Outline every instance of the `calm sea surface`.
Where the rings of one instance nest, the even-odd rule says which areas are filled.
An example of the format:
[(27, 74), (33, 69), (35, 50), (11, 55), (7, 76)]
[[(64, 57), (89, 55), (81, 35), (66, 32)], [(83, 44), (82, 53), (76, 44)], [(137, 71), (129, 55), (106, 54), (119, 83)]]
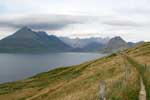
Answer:
[(9, 82), (22, 79), (35, 75), (35, 74), (59, 67), (74, 65), (78, 64), (91, 60), (99, 58), (105, 56), (104, 54), (92, 53), (51, 53), (49, 54), (37, 54), (39, 55), (31, 54), (0, 54), (0, 83), (7, 82)]

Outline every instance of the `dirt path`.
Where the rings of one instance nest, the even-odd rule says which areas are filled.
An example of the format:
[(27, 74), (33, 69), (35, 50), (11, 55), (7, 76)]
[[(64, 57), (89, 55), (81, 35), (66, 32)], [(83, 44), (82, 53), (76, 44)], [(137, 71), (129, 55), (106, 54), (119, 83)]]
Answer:
[(143, 82), (143, 80), (140, 76), (140, 82), (141, 88), (139, 94), (139, 100), (146, 100), (146, 93), (145, 86)]
[[(146, 100), (146, 92), (145, 85), (144, 85), (142, 77), (140, 75), (140, 87), (139, 96), (139, 100)], [(124, 57), (128, 62), (127, 57), (129, 57), (125, 54), (121, 54), (123, 58)], [(129, 61), (129, 63), (130, 63), (130, 62)]]
[(49, 92), (50, 90), (51, 89), (48, 88), (44, 89), (37, 94), (25, 100), (32, 100), (36, 98)]
[(25, 100), (33, 100), (43, 95), (49, 93), (47, 92), (51, 92), (55, 91), (63, 85), (61, 84), (59, 84), (53, 88), (50, 88), (48, 87), (40, 91), (36, 94), (31, 97), (30, 97)]

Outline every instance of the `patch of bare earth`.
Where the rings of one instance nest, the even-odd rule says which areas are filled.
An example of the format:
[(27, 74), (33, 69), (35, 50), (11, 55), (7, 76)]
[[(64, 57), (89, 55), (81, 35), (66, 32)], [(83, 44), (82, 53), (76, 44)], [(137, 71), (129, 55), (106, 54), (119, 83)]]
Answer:
[(146, 93), (145, 86), (143, 82), (143, 80), (140, 76), (140, 81), (141, 87), (139, 95), (139, 100), (146, 100)]

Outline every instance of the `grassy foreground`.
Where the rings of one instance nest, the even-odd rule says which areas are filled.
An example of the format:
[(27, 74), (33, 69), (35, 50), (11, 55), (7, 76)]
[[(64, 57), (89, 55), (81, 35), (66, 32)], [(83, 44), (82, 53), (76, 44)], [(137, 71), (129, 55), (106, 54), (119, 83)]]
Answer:
[[(132, 64), (127, 62), (123, 57), (118, 54), (113, 54), (96, 60), (95, 60), (84, 63), (79, 65), (60, 68), (59, 68), (42, 73), (24, 80), (8, 83), (0, 84), (0, 100), (99, 100), (100, 82), (102, 80), (106, 82), (106, 98), (110, 100), (138, 100), (139, 93), (140, 89), (139, 72)], [(141, 64), (145, 64), (149, 65), (150, 63), (150, 43), (146, 43), (144, 44), (139, 46), (125, 51), (127, 55), (131, 57), (136, 61)], [(125, 65), (129, 66), (128, 67), (128, 74), (126, 79), (125, 69)], [(150, 75), (149, 73), (145, 73), (145, 79), (147, 79)], [(148, 84), (147, 80), (146, 82), (144, 83)], [(150, 85), (145, 85), (148, 86)]]
[(128, 61), (133, 65), (136, 67), (140, 74), (143, 79), (145, 85), (146, 93), (147, 91), (146, 97), (147, 95), (147, 100), (150, 100), (150, 43), (146, 43), (138, 47), (134, 48), (131, 49), (126, 52), (129, 53), (129, 57), (127, 57)]

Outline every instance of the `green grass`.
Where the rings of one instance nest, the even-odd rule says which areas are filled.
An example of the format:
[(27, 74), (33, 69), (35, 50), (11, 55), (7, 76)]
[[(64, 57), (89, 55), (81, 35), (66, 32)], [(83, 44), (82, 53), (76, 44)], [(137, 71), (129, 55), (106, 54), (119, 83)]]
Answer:
[[(123, 65), (122, 61), (118, 55), (114, 54), (111, 55), (100, 59), (99, 59), (89, 62), (84, 63), (76, 66), (67, 67), (59, 68), (42, 73), (39, 74), (29, 78), (25, 80), (9, 83), (1, 84), (0, 87), (0, 96), (5, 94), (8, 95), (14, 95), (14, 93), (18, 93), (17, 94), (21, 93), (20, 91), (31, 89), (33, 89), (37, 91), (35, 94), (36, 94), (40, 91), (49, 87), (52, 92), (50, 92), (46, 93), (35, 98), (37, 100), (49, 100), (50, 98), (53, 100), (59, 100), (59, 98), (68, 98), (65, 96), (71, 96), (72, 100), (77, 100), (75, 99), (84, 100), (98, 100), (99, 96), (99, 81), (101, 80), (105, 80), (107, 84), (107, 98), (111, 99), (112, 100), (123, 100), (125, 96), (128, 100), (137, 100), (138, 98), (139, 85), (137, 81), (138, 79), (135, 74), (131, 84), (126, 84), (125, 88), (123, 79), (124, 77), (122, 73), (123, 69)], [(26, 95), (18, 99), (22, 100), (27, 97), (33, 97), (34, 93), (29, 95)], [(79, 95), (77, 96), (73, 96), (77, 94)], [(59, 84), (63, 84), (61, 85), (59, 87)], [(133, 70), (132, 73), (134, 72)], [(108, 81), (111, 80), (113, 81)]]
[[(150, 71), (146, 69), (149, 69), (150, 69), (150, 67), (148, 66), (145, 67), (144, 65), (140, 64), (131, 58), (129, 57), (127, 58), (130, 63), (134, 66), (136, 67), (143, 79), (143, 81), (146, 87), (145, 86), (146, 90), (147, 95), (146, 93), (147, 99), (148, 100), (150, 100)], [(146, 68), (146, 67), (147, 67), (148, 68)]]

